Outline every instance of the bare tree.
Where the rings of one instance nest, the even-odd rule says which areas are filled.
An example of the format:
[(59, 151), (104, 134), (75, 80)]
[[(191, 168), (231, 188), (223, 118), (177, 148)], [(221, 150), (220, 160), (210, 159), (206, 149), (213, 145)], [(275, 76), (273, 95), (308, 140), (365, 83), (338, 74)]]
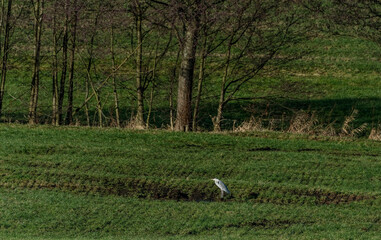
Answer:
[(179, 58), (180, 58), (181, 48), (179, 48), (176, 55), (176, 60), (174, 66), (170, 69), (169, 74), (170, 83), (169, 84), (169, 111), (170, 129), (173, 130), (174, 130), (175, 117), (174, 110), (174, 88), (175, 80), (177, 76), (178, 72)]
[[(85, 83), (85, 101), (86, 101), (84, 105), (87, 125), (90, 126), (89, 104), (87, 100), (90, 94), (90, 86), (92, 81), (91, 76), (91, 71), (94, 60), (95, 39), (96, 37), (99, 26), (98, 26), (100, 15), (100, 5), (95, 7), (99, 10), (95, 12), (92, 12), (88, 18), (89, 22), (89, 26), (85, 27), (87, 28), (87, 34), (90, 38), (87, 45), (87, 53), (88, 57), (86, 62), (83, 63), (84, 66), (86, 70), (86, 75), (84, 83)], [(103, 122), (101, 121), (103, 120), (99, 119), (99, 123)], [(99, 106), (98, 102), (96, 106)], [(100, 113), (100, 117), (102, 117), (101, 115)], [(99, 118), (99, 113), (98, 116)]]
[(366, 38), (375, 42), (381, 46), (381, 1), (377, 0), (334, 0), (333, 5), (329, 8), (325, 9), (326, 17), (333, 20), (333, 24), (339, 24), (332, 27), (343, 27), (347, 35), (349, 33), (355, 36)]
[(182, 51), (181, 61), (178, 82), (177, 106), (176, 117), (175, 130), (180, 131), (187, 131), (191, 130), (192, 104), (192, 99), (193, 77), (195, 65), (196, 50), (198, 42), (200, 22), (200, 11), (202, 7), (202, 0), (195, 0), (184, 3), (177, 3), (177, 12), (184, 25), (184, 34), (181, 36), (178, 29), (174, 29), (176, 30)]
[(154, 53), (153, 63), (152, 72), (152, 77), (151, 83), (152, 83), (149, 100), (148, 109), (149, 107), (146, 121), (146, 128), (148, 129), (149, 127), (152, 110), (154, 99), (155, 85), (156, 85), (155, 81), (156, 77), (158, 60), (158, 49), (159, 41), (157, 41)]
[(71, 55), (70, 60), (70, 69), (68, 82), (69, 86), (68, 91), (68, 104), (66, 120), (66, 124), (71, 125), (73, 121), (72, 112), (73, 114), (73, 97), (74, 85), (73, 87), (74, 81), (74, 71), (75, 63), (76, 41), (77, 30), (78, 20), (78, 9), (77, 0), (74, 0), (71, 9), (73, 13), (73, 18), (71, 22), (71, 40), (72, 45), (70, 51)]
[(226, 50), (225, 59), (222, 65), (223, 67), (222, 78), (217, 111), (217, 115), (213, 118), (214, 130), (221, 131), (221, 123), (223, 116), (224, 109), (227, 103), (233, 100), (237, 100), (235, 96), (243, 86), (259, 74), (266, 65), (277, 55), (279, 51), (301, 40), (305, 34), (306, 28), (300, 28), (299, 24), (305, 17), (305, 12), (300, 10), (298, 5), (291, 0), (277, 1), (239, 1), (240, 4), (234, 1), (230, 1), (233, 5), (228, 7), (228, 11), (232, 15), (229, 27), (225, 28), (225, 34), (230, 37), (226, 43)]
[[(222, 45), (224, 43), (229, 39), (229, 35), (221, 34), (224, 30), (229, 24), (229, 21), (232, 16), (229, 14), (227, 14), (227, 10), (220, 4), (212, 3), (208, 3), (204, 2), (205, 5), (202, 9), (201, 20), (200, 35), (201, 41), (199, 55), (199, 65), (197, 90), (193, 113), (192, 126), (193, 131), (197, 131), (198, 117), (199, 111), (201, 104), (201, 100), (203, 91), (203, 84), (206, 77), (219, 69), (211, 68), (207, 72), (207, 58), (215, 52), (217, 52)], [(225, 3), (228, 1), (224, 1)]]
[[(95, 69), (94, 63), (95, 53), (94, 54), (95, 46), (95, 40), (97, 33), (101, 9), (98, 5), (98, 12), (96, 12), (93, 20), (93, 24), (90, 28), (92, 29), (90, 33), (90, 39), (87, 50), (88, 56), (88, 60), (84, 64), (86, 68), (86, 74), (85, 87), (86, 85), (85, 94), (85, 104), (84, 102), (86, 116), (87, 120), (87, 125), (90, 125), (90, 122), (88, 101), (90, 89), (94, 92), (92, 93), (96, 100), (96, 106), (98, 118), (98, 124), (101, 128), (103, 125), (103, 115), (101, 102), (100, 97), (100, 89), (96, 89), (94, 85), (95, 85), (91, 72), (92, 67)], [(73, 112), (72, 116), (75, 114)]]
[[(301, 0), (262, 0), (133, 0), (129, 1), (121, 0), (87, 1), (69, 0), (57, 1), (29, 0), (34, 9), (34, 51), (33, 77), (29, 107), (29, 123), (37, 123), (37, 100), (45, 96), (45, 81), (51, 81), (52, 90), (49, 89), (49, 99), (44, 99), (46, 108), (52, 107), (52, 112), (47, 114), (53, 125), (70, 124), (82, 117), (77, 115), (81, 109), (85, 109), (82, 114), (88, 125), (93, 124), (91, 117), (102, 126), (110, 119), (113, 125), (120, 126), (125, 116), (124, 109), (132, 109), (135, 127), (140, 128), (148, 128), (153, 123), (157, 125), (168, 120), (172, 129), (178, 131), (191, 131), (200, 128), (204, 108), (203, 103), (208, 97), (217, 105), (214, 120), (215, 130), (221, 130), (227, 103), (241, 99), (240, 90), (264, 71), (269, 62), (277, 59), (279, 51), (295, 42), (295, 25), (301, 24), (299, 13), (292, 8), (307, 1)], [(3, 100), (9, 49), (9, 38), (12, 34), (12, 30), (7, 32), (7, 13), (11, 14), (11, 8), (7, 9), (7, 4), (13, 5), (13, 15), (17, 13), (18, 1), (3, 0), (0, 23), (2, 29), (0, 39), (2, 73), (0, 89), (0, 113)], [(32, 36), (31, 31), (16, 31), (14, 38), (27, 39)], [(26, 40), (13, 50), (24, 49), (31, 49), (31, 42)], [(22, 21), (16, 29), (26, 28), (31, 21)], [(28, 50), (14, 57), (30, 58)], [(41, 75), (42, 91), (39, 95), (40, 75), (40, 67), (44, 71)], [(163, 112), (160, 100), (169, 101)], [(32, 11), (28, 10), (25, 15), (30, 18)], [(45, 77), (47, 66), (51, 76)], [(75, 105), (79, 98), (83, 99), (82, 103)], [(165, 119), (161, 118), (161, 111), (166, 114)], [(127, 44), (126, 33), (131, 40)], [(44, 25), (44, 34), (42, 34), (42, 21)], [(45, 51), (50, 55), (44, 59)], [(14, 99), (21, 99), (15, 95)]]
[(114, 43), (114, 26), (111, 26), (111, 33), (110, 48), (112, 64), (112, 81), (114, 98), (115, 114), (116, 122), (116, 126), (119, 127), (120, 127), (120, 118), (119, 103), (119, 99), (117, 90), (117, 86), (115, 72), (116, 62), (115, 58)]
[(35, 124), (38, 122), (37, 115), (38, 97), (39, 93), (40, 69), (40, 62), (41, 42), (42, 28), (43, 18), (44, 0), (30, 0), (33, 4), (34, 20), (35, 20), (34, 25), (34, 38), (35, 42), (34, 55), (34, 64), (32, 81), (31, 86), (31, 91), (29, 109), (29, 124)]
[(207, 54), (207, 35), (203, 33), (203, 39), (201, 47), (200, 55), (199, 72), (198, 78), (197, 91), (195, 103), (193, 112), (192, 125), (192, 130), (195, 131), (197, 130), (197, 120), (199, 112), (199, 108), (201, 99), (203, 82), (204, 82), (205, 70), (205, 65)]
[[(5, 33), (2, 50), (3, 50), (2, 64), (1, 73), (0, 94), (0, 115), (1, 117), (3, 99), (4, 95), (6, 78), (8, 61), (9, 52), (10, 30), (10, 24), (12, 12), (12, 0), (8, 0), (6, 17), (5, 15), (4, 17), (4, 11), (2, 10), (2, 16), (1, 20), (2, 24), (1, 24), (2, 26), (4, 21), (5, 23), (5, 29), (4, 31)], [(2, 9), (5, 9), (4, 8), (4, 1), (2, 1)]]
[(111, 119), (114, 121), (111, 123), (117, 127), (121, 127), (121, 115), (120, 108), (119, 91), (118, 87), (120, 80), (116, 72), (117, 64), (117, 60), (118, 54), (121, 54), (117, 50), (119, 46), (118, 43), (118, 34), (125, 33), (125, 27), (131, 25), (132, 20), (130, 16), (126, 14), (124, 5), (124, 1), (115, 1), (111, 1), (111, 2), (102, 8), (106, 9), (98, 13), (102, 15), (104, 20), (102, 26), (110, 32), (110, 53), (111, 57), (112, 77), (112, 84), (114, 107), (115, 119)]
[(143, 2), (139, 0), (133, 0), (132, 5), (132, 12), (134, 16), (135, 20), (135, 26), (137, 46), (136, 57), (136, 79), (137, 101), (137, 112), (135, 122), (135, 127), (139, 129), (145, 128), (144, 119), (144, 98), (143, 93), (144, 95), (142, 79), (143, 63), (142, 56), (143, 58), (143, 32), (142, 28), (143, 16), (145, 11), (145, 7)]
[(65, 90), (65, 85), (67, 72), (68, 52), (69, 27), (69, 8), (70, 0), (65, 0), (64, 5), (64, 9), (65, 17), (63, 31), (62, 52), (62, 65), (60, 82), (58, 100), (58, 124), (62, 124), (63, 112), (63, 105)]
[(53, 5), (54, 11), (53, 9), (52, 18), (52, 42), (53, 46), (52, 61), (52, 125), (54, 125), (58, 126), (59, 125), (58, 104), (58, 86), (59, 88), (58, 81), (58, 55), (59, 49), (58, 42), (60, 37), (58, 36), (60, 35), (58, 30), (57, 23), (57, 15), (58, 15), (57, 11), (58, 5), (56, 0)]

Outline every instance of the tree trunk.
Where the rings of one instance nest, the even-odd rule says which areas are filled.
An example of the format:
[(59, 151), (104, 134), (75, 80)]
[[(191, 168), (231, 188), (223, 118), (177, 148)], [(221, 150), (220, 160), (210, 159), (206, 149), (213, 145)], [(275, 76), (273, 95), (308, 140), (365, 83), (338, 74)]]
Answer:
[[(89, 95), (81, 105), (77, 107), (73, 113), (73, 116), (79, 112), (95, 95), (95, 93), (91, 93), (93, 94), (89, 94)], [(110, 73), (104, 80), (97, 84), (96, 91), (98, 91), (106, 84), (108, 80), (112, 77), (113, 73)], [(116, 67), (114, 72), (116, 73), (129, 59), (135, 52), (134, 52), (129, 55)]]
[(119, 127), (120, 127), (120, 122), (119, 105), (119, 101), (116, 83), (115, 70), (116, 65), (115, 62), (114, 43), (114, 30), (112, 26), (111, 31), (111, 48), (112, 66), (112, 70), (113, 74), (112, 75), (113, 81), (112, 85), (113, 84), (114, 102), (115, 108), (116, 126)]
[(72, 45), (71, 52), (70, 67), (69, 78), (68, 99), (68, 106), (67, 110), (66, 123), (67, 125), (71, 125), (73, 121), (73, 115), (72, 117), (73, 109), (73, 94), (74, 88), (73, 84), (74, 78), (75, 55), (76, 45), (76, 35), (77, 27), (78, 15), (77, 4), (77, 0), (74, 0), (73, 6), (74, 10), (74, 16), (72, 28)]
[(231, 41), (229, 42), (227, 58), (225, 64), (224, 74), (223, 76), (221, 85), (219, 102), (217, 112), (217, 116), (215, 117), (213, 122), (214, 126), (214, 131), (221, 131), (221, 122), (223, 114), (223, 110), (225, 103), (225, 96), (226, 90), (225, 88), (227, 80), (230, 63), (231, 55), (231, 49), (232, 45)]
[(169, 102), (170, 118), (170, 126), (171, 130), (174, 130), (174, 115), (173, 111), (174, 113), (173, 100), (173, 92), (174, 92), (173, 90), (175, 78), (174, 77), (170, 77), (170, 81), (169, 98)]
[(35, 39), (34, 60), (34, 64), (32, 81), (31, 86), (31, 94), (29, 108), (29, 124), (37, 124), (37, 110), (39, 90), (39, 83), (40, 61), (41, 39), (42, 30), (43, 10), (44, 0), (37, 0), (34, 7), (35, 21)]
[(143, 129), (145, 125), (144, 124), (144, 101), (142, 81), (142, 49), (143, 51), (142, 44), (142, 14), (140, 6), (139, 0), (135, 0), (135, 6), (136, 10), (135, 17), (136, 28), (137, 46), (138, 46), (136, 54), (136, 78), (137, 100), (137, 110), (135, 126), (138, 129)]
[[(7, 15), (5, 21), (5, 34), (4, 38), (2, 66), (1, 73), (0, 95), (0, 115), (1, 117), (2, 110), (2, 106), (5, 88), (6, 77), (9, 52), (9, 44), (10, 26), (10, 22), (12, 7), (12, 0), (8, 0), (7, 13)], [(4, 16), (2, 16), (2, 21), (4, 21)]]
[[(90, 57), (88, 63), (86, 71), (87, 71), (87, 82), (90, 86), (93, 92), (94, 93), (90, 96), (95, 96), (97, 104), (97, 108), (99, 124), (99, 128), (103, 126), (103, 121), (102, 115), (103, 117), (101, 102), (100, 103), (99, 91), (98, 93), (99, 89), (95, 88), (94, 84), (92, 80), (90, 72), (92, 65), (92, 59), (93, 55), (92, 52), (93, 43), (91, 43), (90, 53)], [(84, 104), (86, 105), (89, 98), (88, 98), (86, 99)]]
[(186, 31), (183, 45), (182, 58), (178, 83), (177, 107), (177, 111), (175, 129), (177, 131), (187, 131), (191, 130), (191, 110), (192, 92), (193, 78), (195, 62), (195, 57), (198, 37), (199, 25), (199, 20), (197, 16), (192, 22), (188, 24)]
[(178, 63), (180, 55), (181, 50), (179, 47), (177, 54), (175, 64), (171, 72), (170, 73), (170, 82), (169, 97), (169, 101), (170, 119), (170, 126), (171, 130), (174, 130), (174, 114), (173, 99), (173, 95), (174, 89), (173, 91), (174, 86), (174, 82), (177, 75)]
[[(89, 110), (88, 101), (86, 101), (89, 97), (90, 85), (90, 74), (92, 62), (93, 55), (93, 51), (94, 41), (96, 33), (96, 29), (98, 22), (98, 15), (95, 16), (94, 25), (94, 31), (91, 36), (89, 49), (88, 51), (89, 57), (87, 67), (87, 74), (88, 74), (85, 80), (85, 105), (84, 103), (85, 109), (86, 118), (87, 122), (87, 126), (90, 126), (90, 121)], [(73, 114), (74, 115), (75, 111)]]
[[(86, 102), (85, 105), (85, 111), (87, 126), (90, 126), (90, 122), (89, 109), (88, 102)], [(88, 99), (89, 95), (89, 82), (88, 78), (85, 78), (85, 100)]]
[(159, 42), (157, 42), (155, 47), (155, 51), (153, 67), (152, 72), (152, 78), (151, 82), (152, 84), (150, 94), (149, 107), (146, 122), (146, 126), (147, 130), (149, 128), (150, 118), (152, 112), (154, 93), (156, 84), (155, 82), (156, 76), (157, 60), (158, 48)]
[(97, 111), (98, 115), (99, 127), (103, 127), (103, 115), (102, 106), (98, 90), (95, 88), (90, 76), (90, 72), (88, 72), (88, 76), (90, 85), (93, 91), (93, 93), (96, 99), (97, 105)]
[(55, 9), (53, 19), (53, 34), (52, 38), (53, 42), (53, 46), (52, 65), (52, 116), (52, 125), (58, 126), (59, 125), (58, 120), (59, 116), (58, 115), (58, 50), (57, 37), (57, 33), (56, 26), (57, 28), (56, 15), (57, 13)]
[[(5, 0), (2, 0), (1, 2), (0, 23), (0, 39), (2, 39), (2, 35), (4, 30), (5, 16)], [(2, 54), (2, 47), (3, 47), (1, 43), (0, 45), (0, 57)], [(3, 44), (3, 41), (2, 42)]]
[(193, 116), (192, 123), (192, 127), (193, 131), (197, 131), (197, 121), (199, 110), (199, 106), (201, 98), (202, 90), (202, 86), (204, 78), (205, 63), (206, 57), (206, 51), (207, 37), (205, 33), (203, 44), (202, 43), (201, 57), (199, 73), (198, 82), (197, 95), (195, 103)]
[(69, 20), (68, 5), (69, 5), (68, 0), (66, 0), (65, 7), (65, 13), (66, 11), (65, 20), (63, 34), (62, 51), (63, 49), (62, 58), (62, 70), (61, 75), (59, 92), (58, 103), (58, 113), (59, 117), (58, 120), (58, 124), (62, 124), (62, 120), (63, 112), (62, 113), (65, 88), (66, 77), (67, 71), (67, 65), (68, 39), (68, 24)]

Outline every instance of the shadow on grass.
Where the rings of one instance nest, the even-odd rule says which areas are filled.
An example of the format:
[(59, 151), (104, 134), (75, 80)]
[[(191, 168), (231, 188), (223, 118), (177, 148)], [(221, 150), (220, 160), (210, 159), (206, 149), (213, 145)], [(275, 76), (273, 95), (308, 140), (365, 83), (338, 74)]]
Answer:
[[(340, 127), (346, 117), (350, 115), (354, 109), (359, 111), (352, 124), (359, 125), (366, 123), (371, 126), (375, 126), (381, 121), (381, 98), (373, 98), (354, 98), (332, 99), (310, 99), (306, 100), (274, 99), (270, 98), (250, 101), (236, 101), (228, 103), (225, 108), (222, 123), (222, 129), (229, 130), (247, 120), (252, 116), (254, 116), (268, 121), (274, 119), (281, 123), (278, 130), (286, 127), (295, 113), (301, 110), (309, 112), (315, 112), (320, 124), (327, 124), (334, 123), (335, 127)], [(201, 105), (197, 123), (200, 129), (205, 131), (209, 131), (213, 130), (212, 117), (216, 115), (218, 104), (205, 102)], [(153, 109), (150, 119), (150, 126), (153, 128), (168, 128), (170, 124), (170, 111), (168, 107)], [(10, 122), (27, 123), (27, 112), (6, 111), (0, 120), (3, 122)], [(127, 107), (121, 107), (120, 112), (121, 122), (125, 127), (134, 115), (134, 109)], [(112, 109), (104, 109), (104, 113), (106, 117), (104, 121), (105, 126), (115, 126), (115, 118)], [(50, 124), (51, 120), (50, 113), (50, 109), (40, 113), (39, 124)], [(89, 111), (90, 121), (90, 125), (94, 126), (98, 125), (97, 113), (94, 109)], [(88, 125), (84, 111), (80, 111), (76, 116), (79, 124), (83, 126)]]
[[(232, 129), (235, 123), (235, 127), (252, 116), (268, 121), (272, 119), (278, 120), (279, 123), (288, 126), (289, 121), (297, 112), (302, 110), (310, 113), (315, 112), (320, 124), (327, 125), (333, 123), (335, 127), (341, 127), (346, 117), (350, 116), (354, 109), (359, 111), (352, 124), (359, 125), (366, 123), (371, 126), (375, 126), (381, 122), (381, 98), (354, 98), (352, 99), (326, 99), (296, 100), (274, 99), (267, 99), (252, 101), (233, 102), (226, 105), (222, 125), (223, 129)], [(203, 108), (201, 113), (199, 122), (201, 127), (207, 130), (212, 130), (211, 112), (215, 114), (216, 111), (211, 109), (217, 109), (217, 105), (209, 105), (209, 108)]]

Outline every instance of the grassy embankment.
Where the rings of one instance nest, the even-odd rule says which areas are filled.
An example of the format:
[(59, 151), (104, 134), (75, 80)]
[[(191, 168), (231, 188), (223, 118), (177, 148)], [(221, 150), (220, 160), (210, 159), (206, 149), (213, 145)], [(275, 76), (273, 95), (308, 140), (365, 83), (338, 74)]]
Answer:
[[(235, 239), (253, 239), (257, 238), (274, 239), (378, 239), (381, 228), (381, 152), (380, 143), (367, 140), (335, 139), (312, 139), (308, 136), (272, 133), (268, 132), (245, 134), (176, 133), (163, 131), (137, 132), (112, 129), (32, 127), (0, 124), (0, 238), (11, 239), (49, 239), (64, 238), (87, 239), (93, 238), (110, 239), (214, 239), (218, 238)], [(224, 201), (218, 201), (219, 191), (210, 179), (215, 177), (222, 179), (230, 189), (233, 195)]]
[[(379, 48), (376, 44), (364, 40), (346, 37), (332, 37), (322, 36), (315, 39), (293, 47), (281, 53), (282, 57), (296, 56), (305, 51), (310, 53), (286, 64), (281, 64), (277, 61), (270, 63), (262, 74), (241, 88), (236, 98), (253, 98), (253, 100), (239, 101), (233, 101), (227, 104), (222, 124), (225, 129), (231, 128), (234, 122), (239, 123), (249, 118), (251, 114), (270, 120), (274, 119), (279, 120), (285, 117), (286, 123), (298, 110), (315, 111), (320, 124), (327, 125), (334, 123), (335, 127), (340, 128), (345, 117), (350, 115), (354, 108), (359, 111), (353, 126), (358, 126), (364, 123), (368, 123), (368, 130), (378, 124), (381, 118), (381, 110), (380, 99), (381, 83), (380, 78), (381, 66)], [(30, 92), (31, 70), (25, 59), (15, 60), (9, 72), (2, 121), (27, 122), (29, 96)], [(166, 127), (169, 123), (169, 72), (174, 60), (175, 48), (166, 58), (158, 73), (157, 84), (151, 119), (151, 124), (155, 127)], [(207, 75), (204, 85), (199, 121), (200, 128), (208, 130), (212, 129), (211, 117), (216, 115), (222, 72), (210, 73), (211, 69), (206, 69)], [(124, 125), (129, 121), (136, 105), (134, 98), (135, 94), (132, 90), (135, 83), (133, 62), (125, 65), (117, 77), (122, 121)], [(41, 123), (49, 122), (51, 111), (51, 80), (50, 63), (47, 61), (42, 69), (39, 103), (39, 113)], [(113, 98), (111, 86), (107, 85), (100, 93), (104, 113), (108, 118), (104, 120), (106, 125), (111, 123), (113, 114)], [(85, 97), (84, 84), (86, 77), (86, 72), (78, 71), (75, 76), (75, 106), (81, 105)], [(111, 60), (105, 57), (96, 60), (101, 69), (97, 81), (103, 80), (102, 71), (108, 73)], [(96, 103), (93, 99), (90, 103), (90, 115), (92, 124), (97, 125)], [(77, 116), (82, 126), (86, 124), (83, 108)], [(217, 57), (211, 56), (209, 61), (223, 61)], [(198, 65), (194, 76), (198, 76)], [(194, 84), (194, 94), (198, 84)]]

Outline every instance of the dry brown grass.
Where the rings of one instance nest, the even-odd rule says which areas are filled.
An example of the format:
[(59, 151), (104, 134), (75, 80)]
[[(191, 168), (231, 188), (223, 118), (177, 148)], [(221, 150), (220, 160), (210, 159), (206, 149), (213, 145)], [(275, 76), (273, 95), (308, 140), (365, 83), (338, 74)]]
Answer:
[(377, 141), (381, 141), (381, 125), (379, 125), (375, 128), (372, 128), (370, 133), (368, 137), (368, 139), (374, 140)]
[(316, 127), (319, 121), (318, 120), (315, 112), (309, 113), (305, 111), (301, 110), (297, 112), (296, 112), (292, 118), (291, 119), (290, 124), (288, 130), (288, 132), (297, 133), (304, 133), (311, 134), (315, 132), (314, 130)]
[(367, 123), (365, 123), (360, 126), (356, 128), (350, 123), (354, 123), (353, 122), (358, 113), (358, 109), (354, 109), (351, 114), (350, 116), (346, 117), (344, 121), (342, 126), (341, 131), (339, 134), (339, 136), (344, 137), (353, 137), (357, 136), (361, 134), (365, 131), (367, 127)]
[[(290, 119), (289, 123), (285, 123), (283, 119), (266, 119), (265, 122), (262, 118), (253, 116), (247, 121), (242, 122), (238, 127), (233, 126), (233, 132), (269, 131), (283, 131), (283, 125), (287, 125), (286, 130), (285, 131), (290, 133), (305, 134), (317, 136), (338, 137), (357, 137), (363, 135), (367, 130), (368, 124), (364, 123), (357, 127), (355, 126), (354, 122), (358, 113), (358, 110), (354, 109), (350, 115), (348, 115), (339, 129), (335, 121), (325, 124), (319, 122), (319, 116), (314, 112), (309, 112), (302, 110), (295, 112), (293, 116)], [(369, 137), (369, 139), (381, 141), (381, 125), (376, 128), (372, 128)]]
[(130, 120), (125, 122), (124, 127), (124, 128), (134, 130), (141, 130), (145, 129), (145, 126), (143, 126), (139, 124), (138, 123), (135, 116), (131, 116)]
[(263, 122), (261, 118), (255, 118), (254, 116), (250, 116), (252, 117), (247, 121), (242, 122), (238, 127), (233, 126), (233, 132), (244, 132), (255, 131), (259, 131), (268, 130), (268, 128), (266, 128), (263, 126)]

